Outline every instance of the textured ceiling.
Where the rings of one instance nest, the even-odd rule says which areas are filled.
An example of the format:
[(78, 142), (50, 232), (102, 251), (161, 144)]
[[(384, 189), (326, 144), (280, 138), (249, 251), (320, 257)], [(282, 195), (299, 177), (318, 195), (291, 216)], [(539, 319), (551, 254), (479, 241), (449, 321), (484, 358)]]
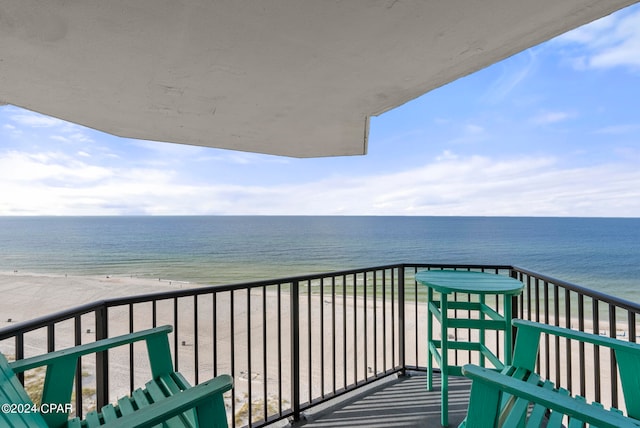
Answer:
[(278, 0), (232, 1), (160, 0), (0, 1), (0, 102), (25, 108), (121, 136), (299, 157), (366, 154), (369, 116), (375, 116), (449, 82), (576, 27), (613, 12), (636, 1), (610, 0), (485, 0), (377, 1), (373, 0), (323, 1)]

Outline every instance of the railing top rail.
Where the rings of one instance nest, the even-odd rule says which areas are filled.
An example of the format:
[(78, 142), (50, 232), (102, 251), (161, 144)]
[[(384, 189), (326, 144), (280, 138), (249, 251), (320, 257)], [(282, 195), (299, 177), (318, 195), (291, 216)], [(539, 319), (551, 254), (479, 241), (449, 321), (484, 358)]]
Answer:
[(38, 317), (30, 320), (19, 322), (7, 327), (0, 329), (0, 340), (4, 340), (13, 337), (17, 334), (22, 333), (26, 333), (41, 328), (46, 325), (64, 321), (93, 312), (98, 309), (105, 306), (105, 300), (101, 300), (70, 308), (57, 312)]
[(565, 288), (606, 303), (612, 304), (621, 308), (627, 310), (640, 314), (640, 304), (624, 299), (578, 285), (530, 270), (524, 268), (513, 266), (513, 270), (519, 272), (539, 278), (540, 280), (561, 286)]
[(397, 268), (466, 269), (499, 270), (510, 270), (520, 272), (563, 287), (590, 297), (640, 314), (640, 304), (580, 286), (523, 268), (509, 265), (457, 264), (415, 263), (401, 263), (323, 273), (309, 274), (273, 279), (231, 284), (207, 286), (121, 297), (109, 298), (79, 306), (19, 323), (0, 329), (0, 340), (10, 338), (19, 333), (24, 333), (40, 328), (45, 325), (66, 320), (92, 312), (100, 308), (177, 298), (220, 292), (254, 288), (299, 282), (318, 280), (325, 278), (344, 276)]
[(428, 268), (437, 269), (473, 269), (496, 270), (511, 270), (515, 268), (510, 265), (498, 265), (476, 264), (447, 264), (425, 263), (406, 263), (401, 266), (404, 267)]
[(460, 269), (511, 270), (532, 276), (544, 281), (561, 286), (565, 288), (595, 299), (601, 301), (612, 304), (621, 308), (627, 310), (640, 314), (640, 304), (595, 290), (581, 286), (562, 280), (528, 269), (517, 266), (509, 265), (478, 265), (472, 264), (468, 265), (452, 264), (412, 263), (414, 264), (405, 264), (406, 267), (413, 267), (454, 269)]

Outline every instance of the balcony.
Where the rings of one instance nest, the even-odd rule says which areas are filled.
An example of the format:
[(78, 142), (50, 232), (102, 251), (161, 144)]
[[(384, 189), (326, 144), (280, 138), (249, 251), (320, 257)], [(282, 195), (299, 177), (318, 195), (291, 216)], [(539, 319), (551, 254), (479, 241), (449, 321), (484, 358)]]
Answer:
[[(514, 266), (401, 264), (230, 285), (198, 288), (104, 300), (4, 328), (0, 332), (0, 352), (17, 359), (163, 324), (173, 324), (172, 350), (176, 367), (194, 384), (222, 373), (232, 374), (236, 385), (226, 399), (230, 425), (259, 427), (291, 421), (295, 425), (307, 419), (306, 426), (371, 426), (374, 419), (385, 426), (437, 425), (439, 418), (439, 391), (425, 391), (426, 343), (426, 290), (414, 281), (415, 272), (425, 269), (458, 269), (490, 272), (517, 278), (525, 284), (523, 295), (511, 299), (513, 316), (633, 341), (637, 340), (639, 305)], [(607, 351), (546, 338), (538, 364), (538, 372), (563, 387), (606, 405), (618, 407), (620, 390), (615, 359)], [(130, 393), (149, 377), (143, 350), (134, 345), (83, 359), (76, 372), (74, 409), (80, 415)], [(457, 378), (451, 394), (452, 426), (465, 415), (469, 382)], [(451, 351), (450, 360), (460, 364), (476, 361), (467, 351)], [(42, 374), (35, 372), (22, 377), (28, 388), (40, 381)], [(501, 337), (497, 332), (491, 339), (501, 359), (508, 350), (500, 349)], [(474, 333), (458, 328), (449, 333), (462, 340)], [(469, 295), (455, 295), (456, 300), (468, 301)], [(487, 303), (498, 306), (500, 300), (488, 298)]]

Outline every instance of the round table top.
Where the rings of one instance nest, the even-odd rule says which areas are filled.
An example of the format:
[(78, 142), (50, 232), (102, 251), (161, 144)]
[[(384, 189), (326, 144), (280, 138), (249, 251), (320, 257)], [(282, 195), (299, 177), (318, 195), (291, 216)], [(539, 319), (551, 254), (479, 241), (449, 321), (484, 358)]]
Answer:
[(480, 272), (445, 270), (429, 270), (418, 272), (415, 277), (416, 281), (424, 285), (432, 288), (441, 293), (448, 294), (454, 292), (458, 292), (474, 294), (497, 294), (516, 295), (520, 294), (523, 288), (523, 283), (516, 279), (507, 276), (495, 274)]

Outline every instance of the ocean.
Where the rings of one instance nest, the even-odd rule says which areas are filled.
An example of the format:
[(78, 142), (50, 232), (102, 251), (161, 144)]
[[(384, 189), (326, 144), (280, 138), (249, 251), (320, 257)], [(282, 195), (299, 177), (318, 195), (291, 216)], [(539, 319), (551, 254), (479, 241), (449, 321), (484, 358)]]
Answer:
[(0, 217), (0, 271), (12, 271), (80, 275), (120, 275), (167, 279), (197, 284), (224, 284), (405, 262), (491, 264), (515, 265), (634, 301), (640, 301), (640, 219), (632, 218), (428, 217), (308, 216), (197, 216), (159, 217)]

